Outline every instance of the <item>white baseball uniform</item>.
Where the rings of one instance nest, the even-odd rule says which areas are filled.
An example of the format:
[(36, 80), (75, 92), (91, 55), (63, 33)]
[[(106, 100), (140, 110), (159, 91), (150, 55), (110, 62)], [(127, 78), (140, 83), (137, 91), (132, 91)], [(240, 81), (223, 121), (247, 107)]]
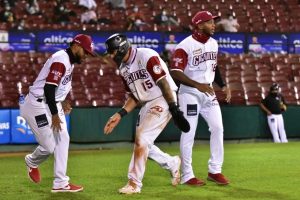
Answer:
[[(198, 120), (199, 113), (204, 118), (208, 125), (211, 133), (210, 140), (210, 158), (208, 162), (208, 171), (213, 174), (220, 173), (222, 167), (224, 154), (223, 145), (223, 125), (220, 107), (216, 96), (208, 96), (194, 88), (181, 84), (178, 94), (180, 108), (184, 113), (184, 115), (190, 124), (191, 130), (187, 133), (181, 134), (180, 147), (182, 162), (182, 173), (181, 182), (184, 183), (195, 177), (192, 167), (192, 151)], [(210, 38), (204, 43), (200, 42), (194, 35), (190, 35), (177, 45), (173, 58), (172, 70), (178, 70), (182, 72), (191, 79), (200, 83), (212, 85), (215, 77), (215, 71), (217, 64), (218, 45), (215, 39)]]
[[(51, 56), (44, 65), (37, 78), (29, 90), (29, 94), (26, 96), (24, 104), (20, 104), (20, 113), (22, 117), (24, 117), (34, 133), (39, 145), (32, 154), (28, 154), (24, 159), (29, 167), (37, 167), (51, 155), (54, 153), (54, 176), (53, 189), (62, 188), (69, 184), (69, 178), (66, 174), (67, 168), (69, 141), (69, 136), (64, 112), (62, 108), (61, 101), (64, 101), (71, 88), (72, 73), (74, 66), (70, 61), (70, 58), (66, 50), (60, 50)], [(45, 83), (56, 85), (55, 99), (59, 117), (61, 121), (61, 126), (62, 130), (59, 132), (54, 132), (51, 127), (52, 121), (52, 116), (48, 106), (45, 101), (44, 90)]]
[(144, 175), (146, 162), (148, 157), (156, 161), (162, 167), (169, 170), (175, 167), (176, 158), (169, 155), (161, 151), (158, 147), (153, 144), (155, 140), (170, 120), (171, 116), (168, 105), (162, 94), (161, 90), (156, 83), (161, 79), (165, 77), (174, 93), (175, 94), (177, 87), (170, 75), (167, 67), (163, 60), (160, 58), (158, 53), (153, 50), (145, 48), (132, 48), (130, 52), (130, 56), (127, 62), (122, 64), (120, 67), (120, 74), (123, 78), (128, 91), (132, 93), (137, 100), (143, 105), (139, 113), (136, 129), (135, 148), (129, 167), (128, 175), (128, 179), (134, 182), (138, 187), (142, 188), (142, 180)]

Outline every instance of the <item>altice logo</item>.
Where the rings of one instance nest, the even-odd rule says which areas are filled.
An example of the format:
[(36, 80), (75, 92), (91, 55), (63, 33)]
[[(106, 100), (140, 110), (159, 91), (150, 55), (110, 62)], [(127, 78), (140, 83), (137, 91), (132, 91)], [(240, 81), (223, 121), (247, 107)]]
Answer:
[(70, 43), (71, 42), (73, 38), (71, 37), (65, 37), (61, 35), (52, 35), (49, 37), (44, 38), (44, 43), (60, 44)]
[(128, 38), (128, 40), (129, 40), (131, 44), (135, 45), (137, 47), (155, 48), (158, 48), (159, 40), (154, 38), (147, 38), (144, 36), (133, 36), (133, 38)]
[(225, 38), (227, 37), (221, 37), (219, 38), (218, 39), (219, 47), (222, 48), (228, 48), (239, 49), (243, 49), (243, 41), (238, 39), (233, 39), (229, 37)]

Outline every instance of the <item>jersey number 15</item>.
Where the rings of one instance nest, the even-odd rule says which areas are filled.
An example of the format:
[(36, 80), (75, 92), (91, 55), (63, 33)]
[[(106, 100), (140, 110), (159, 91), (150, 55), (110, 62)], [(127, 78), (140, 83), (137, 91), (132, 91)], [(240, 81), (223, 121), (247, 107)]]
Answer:
[(147, 89), (149, 89), (153, 87), (153, 84), (149, 79), (144, 82), (142, 82), (142, 85), (145, 91), (147, 91)]

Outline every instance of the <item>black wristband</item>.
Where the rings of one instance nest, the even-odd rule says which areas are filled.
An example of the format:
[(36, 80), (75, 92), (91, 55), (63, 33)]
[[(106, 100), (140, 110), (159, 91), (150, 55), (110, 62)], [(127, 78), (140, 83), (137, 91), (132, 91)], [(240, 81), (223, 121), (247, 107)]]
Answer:
[(118, 112), (120, 115), (122, 117), (128, 114), (128, 112), (123, 108), (118, 111)]
[(169, 107), (169, 109), (171, 109), (175, 107), (177, 107), (177, 103), (175, 102), (170, 102), (172, 103), (168, 103)]

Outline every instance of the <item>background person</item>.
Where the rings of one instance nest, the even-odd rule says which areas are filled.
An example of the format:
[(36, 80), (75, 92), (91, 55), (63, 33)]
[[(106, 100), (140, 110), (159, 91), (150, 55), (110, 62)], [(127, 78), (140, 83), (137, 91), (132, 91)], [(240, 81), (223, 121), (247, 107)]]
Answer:
[(284, 122), (282, 114), (282, 112), (286, 111), (287, 109), (284, 99), (284, 98), (279, 92), (279, 84), (275, 83), (270, 87), (270, 91), (267, 97), (260, 102), (260, 108), (261, 106), (262, 110), (266, 112), (267, 116), (268, 124), (273, 137), (274, 142), (277, 143), (286, 143), (288, 142), (284, 126)]

